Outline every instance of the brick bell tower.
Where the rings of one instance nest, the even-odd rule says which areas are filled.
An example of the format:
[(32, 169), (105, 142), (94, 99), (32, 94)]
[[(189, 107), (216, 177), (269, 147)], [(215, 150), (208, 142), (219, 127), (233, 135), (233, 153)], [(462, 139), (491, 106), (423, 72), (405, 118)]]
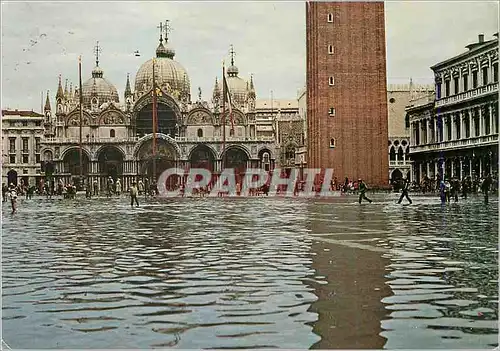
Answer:
[(388, 117), (386, 93), (386, 56), (384, 2), (317, 2), (307, 1), (306, 6), (307, 48), (307, 80), (308, 168), (334, 168), (334, 177), (343, 182), (344, 178), (355, 179), (362, 178), (370, 187), (383, 187), (388, 185), (389, 171), (387, 146), (388, 140)]

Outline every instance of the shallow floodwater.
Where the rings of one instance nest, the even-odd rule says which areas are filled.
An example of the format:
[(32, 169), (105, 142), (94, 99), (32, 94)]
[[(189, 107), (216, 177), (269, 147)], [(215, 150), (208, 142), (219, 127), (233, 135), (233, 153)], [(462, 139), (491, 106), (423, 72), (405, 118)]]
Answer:
[(374, 204), (357, 204), (355, 197), (310, 200), (275, 198), (176, 199), (141, 201), (141, 207), (130, 209), (127, 197), (71, 200), (36, 198), (20, 201), (18, 213), (11, 215), (8, 206), (3, 207), (2, 255), (3, 275), (3, 339), (12, 348), (220, 348), (447, 348), (491, 348), (498, 345), (498, 203), (496, 197), (485, 207), (480, 197), (441, 206), (435, 197), (414, 197), (414, 205), (404, 206), (394, 204), (397, 194), (374, 196)]

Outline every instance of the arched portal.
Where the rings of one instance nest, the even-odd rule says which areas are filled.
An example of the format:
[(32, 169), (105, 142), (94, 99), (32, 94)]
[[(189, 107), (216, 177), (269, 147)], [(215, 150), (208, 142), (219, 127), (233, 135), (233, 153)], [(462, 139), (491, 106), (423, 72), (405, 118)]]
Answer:
[(174, 146), (165, 139), (156, 139), (156, 151), (154, 156), (153, 153), (153, 140), (150, 139), (143, 142), (137, 152), (137, 158), (139, 165), (139, 170), (141, 175), (151, 179), (153, 178), (158, 179), (162, 172), (170, 168), (175, 168), (178, 155)]
[(391, 177), (391, 184), (392, 184), (395, 191), (399, 191), (399, 190), (402, 185), (403, 176), (402, 172), (398, 169), (396, 169), (392, 172)]
[(190, 162), (190, 168), (202, 168), (210, 170), (212, 172), (215, 168), (215, 156), (212, 150), (208, 146), (204, 145), (197, 145), (193, 150), (189, 158)]
[(8, 185), (13, 184), (16, 186), (18, 185), (18, 176), (17, 171), (13, 170), (10, 170), (7, 174), (7, 183)]
[(223, 153), (223, 166), (225, 162), (225, 168), (230, 168), (234, 169), (235, 176), (236, 178), (236, 182), (240, 183), (244, 176), (249, 158), (247, 154), (243, 149), (236, 147), (229, 147), (225, 152), (225, 156)]
[(112, 177), (114, 181), (122, 177), (123, 173), (123, 169), (124, 155), (120, 150), (113, 146), (105, 146), (98, 152), (98, 156), (99, 172), (102, 176), (108, 177)]
[(82, 167), (83, 172), (81, 172), (80, 165), (80, 149), (74, 148), (65, 153), (63, 159), (64, 173), (69, 173), (73, 176), (79, 176), (80, 174), (87, 175), (89, 167), (89, 157), (86, 152), (82, 150)]
[(260, 169), (264, 169), (265, 171), (269, 171), (272, 169), (271, 166), (271, 152), (267, 149), (263, 149), (261, 150), (260, 150), (258, 155), (259, 157), (259, 167)]
[[(165, 134), (174, 137), (178, 135), (178, 123), (176, 114), (169, 106), (159, 103), (158, 102), (157, 125), (156, 132)], [(149, 104), (140, 110), (136, 117), (136, 134), (141, 137), (145, 135), (153, 133), (153, 125), (152, 121), (153, 111), (153, 104)]]

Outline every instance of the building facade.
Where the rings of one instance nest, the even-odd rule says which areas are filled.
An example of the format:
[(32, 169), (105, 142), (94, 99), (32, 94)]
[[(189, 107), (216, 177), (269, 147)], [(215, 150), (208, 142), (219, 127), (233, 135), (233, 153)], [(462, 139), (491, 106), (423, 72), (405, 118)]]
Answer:
[[(45, 138), (42, 143), (42, 158), (48, 164), (53, 165), (53, 178), (71, 182), (81, 174), (92, 182), (96, 179), (103, 188), (108, 177), (120, 179), (125, 189), (138, 177), (157, 178), (165, 169), (176, 167), (187, 170), (194, 167), (208, 169), (213, 172), (219, 172), (224, 168), (235, 168), (238, 180), (242, 177), (246, 169), (253, 166), (273, 170), (277, 154), (274, 135), (258, 135), (256, 116), (256, 94), (253, 78), (246, 80), (241, 77), (232, 57), (231, 64), (227, 69), (227, 80), (232, 102), (233, 133), (226, 103), (226, 138), (223, 142), (222, 93), (222, 78), (216, 78), (211, 101), (202, 101), (200, 88), (197, 101), (191, 98), (191, 83), (186, 69), (174, 59), (175, 51), (169, 47), (160, 34), (160, 42), (156, 50), (156, 58), (147, 61), (138, 69), (133, 86), (128, 75), (124, 95), (121, 101), (114, 85), (106, 79), (98, 60), (90, 78), (83, 83), (82, 166), (80, 170), (80, 111), (78, 99), (79, 92), (71, 87), (63, 89), (60, 77), (55, 102), (55, 111), (47, 104), (45, 110)], [(155, 76), (158, 112), (156, 156), (153, 156), (153, 65), (155, 65)], [(220, 70), (214, 66), (214, 73)]]
[(334, 168), (334, 174), (338, 179), (349, 178), (362, 178), (373, 187), (388, 187), (388, 167), (387, 148), (388, 132), (387, 111), (385, 33), (384, 2), (306, 2), (307, 42), (307, 87), (308, 153), (307, 162), (309, 168)]
[(22, 182), (26, 185), (34, 185), (41, 176), (41, 147), (44, 134), (44, 115), (32, 111), (2, 110), (2, 183), (18, 185)]
[(410, 145), (410, 125), (406, 123), (405, 116), (405, 109), (412, 101), (423, 97), (433, 93), (434, 89), (434, 85), (425, 85), (413, 84), (410, 78), (410, 84), (394, 84), (388, 85), (387, 92), (388, 114), (388, 131), (389, 137), (388, 146), (389, 168), (389, 180), (391, 184), (395, 184), (407, 176), (411, 179), (411, 161), (409, 157)]
[(478, 42), (468, 45), (467, 51), (437, 64), (431, 67), (435, 75), (436, 91), (435, 100), (423, 99), (407, 109), (407, 117), (410, 124), (412, 145), (410, 155), (413, 161), (413, 178), (419, 181), (425, 176), (432, 177), (440, 176), (464, 178), (465, 176), (478, 177), (498, 172), (498, 33), (492, 40), (484, 41), (484, 35), (479, 35)]

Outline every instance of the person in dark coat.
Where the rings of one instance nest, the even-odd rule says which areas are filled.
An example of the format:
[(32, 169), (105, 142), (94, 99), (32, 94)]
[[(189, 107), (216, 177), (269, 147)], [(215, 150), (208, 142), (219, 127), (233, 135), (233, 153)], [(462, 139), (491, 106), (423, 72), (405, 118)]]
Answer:
[(485, 204), (488, 204), (488, 197), (491, 185), (492, 185), (492, 179), (490, 175), (488, 174), (483, 181), (481, 185), (481, 189), (484, 195), (484, 198)]
[(408, 200), (411, 205), (412, 203), (412, 201), (409, 196), (409, 192), (410, 182), (408, 178), (404, 178), (406, 179), (403, 179), (402, 192), (398, 202), (400, 205), (404, 197)]
[(366, 194), (365, 194), (368, 189), (366, 185), (362, 179), (358, 179), (359, 200), (360, 205), (363, 199), (369, 201), (369, 203), (372, 203), (372, 200), (366, 197)]

